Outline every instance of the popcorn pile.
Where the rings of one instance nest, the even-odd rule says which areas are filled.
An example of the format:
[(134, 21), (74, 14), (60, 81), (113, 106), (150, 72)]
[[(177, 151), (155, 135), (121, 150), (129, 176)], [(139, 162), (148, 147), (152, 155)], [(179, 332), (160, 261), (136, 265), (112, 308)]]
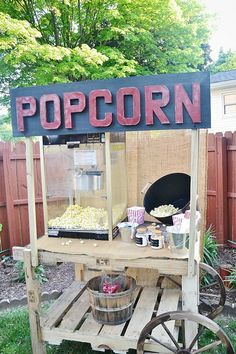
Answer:
[(158, 218), (159, 217), (165, 217), (170, 216), (176, 213), (179, 209), (174, 207), (172, 204), (168, 204), (170, 205), (162, 205), (156, 208), (150, 212), (150, 216), (151, 215)]
[(108, 229), (108, 223), (107, 212), (105, 209), (92, 207), (89, 206), (85, 208), (82, 207), (77, 204), (73, 205), (70, 205), (66, 210), (63, 215), (54, 219), (49, 220), (48, 225), (49, 227), (58, 228), (75, 229), (98, 230), (104, 230)]
[[(108, 216), (107, 211), (103, 208), (97, 208), (88, 206), (84, 208), (77, 204), (68, 206), (68, 207), (62, 216), (49, 220), (48, 226), (54, 228), (76, 229), (87, 230), (108, 230)], [(123, 212), (125, 209), (124, 205), (118, 204), (113, 207), (113, 218), (116, 223), (123, 216)]]

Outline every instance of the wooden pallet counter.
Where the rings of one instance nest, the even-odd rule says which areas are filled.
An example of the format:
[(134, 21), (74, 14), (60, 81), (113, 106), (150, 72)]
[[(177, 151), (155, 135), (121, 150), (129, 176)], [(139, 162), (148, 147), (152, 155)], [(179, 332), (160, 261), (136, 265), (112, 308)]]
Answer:
[[(130, 349), (136, 349), (138, 338), (144, 324), (149, 322), (152, 317), (171, 310), (177, 310), (179, 303), (181, 292), (177, 289), (162, 289), (159, 287), (138, 287), (136, 291), (134, 307), (132, 318), (124, 324), (113, 326), (103, 325), (98, 323), (93, 319), (88, 299), (88, 294), (84, 284), (80, 282), (73, 282), (71, 285), (55, 303), (51, 306), (46, 315), (41, 317), (42, 336), (43, 340), (53, 344), (60, 344), (62, 340), (70, 340), (90, 343), (94, 350), (110, 349), (116, 352), (126, 352)], [(145, 349), (157, 352), (163, 350), (160, 345), (150, 340), (146, 344)], [(178, 328), (173, 321), (168, 324), (168, 328), (174, 335), (177, 341), (178, 335)], [(162, 338), (166, 336), (166, 343), (170, 344), (170, 339), (166, 335), (164, 330), (159, 329), (159, 334)]]
[[(99, 270), (123, 270), (128, 267), (152, 269), (157, 269), (160, 274), (177, 275), (186, 275), (188, 270), (187, 266), (189, 254), (188, 250), (185, 252), (173, 252), (166, 244), (163, 249), (155, 250), (150, 247), (137, 247), (135, 242), (127, 244), (118, 237), (111, 242), (103, 241), (86, 240), (74, 239), (69, 242), (63, 238), (56, 238), (44, 236), (37, 240), (37, 245), (39, 256), (40, 264), (51, 264), (61, 262), (70, 262), (82, 264), (89, 268)], [(20, 247), (13, 247), (13, 256), (15, 260), (23, 260), (23, 256), (24, 248)], [(196, 242), (195, 261), (200, 262), (199, 253), (199, 243)]]
[(65, 239), (57, 239), (44, 236), (38, 240), (38, 245), (40, 260), (43, 263), (48, 261), (61, 262), (66, 262), (70, 261), (84, 264), (88, 267), (94, 269), (120, 269), (127, 267), (147, 268), (152, 269), (158, 269), (161, 274), (187, 274), (187, 264), (188, 254), (180, 254), (172, 253), (170, 249), (166, 248), (158, 250), (154, 250), (149, 247), (138, 248), (135, 243), (127, 244), (117, 239), (111, 242), (88, 240), (81, 241), (76, 239), (67, 245), (65, 245)]

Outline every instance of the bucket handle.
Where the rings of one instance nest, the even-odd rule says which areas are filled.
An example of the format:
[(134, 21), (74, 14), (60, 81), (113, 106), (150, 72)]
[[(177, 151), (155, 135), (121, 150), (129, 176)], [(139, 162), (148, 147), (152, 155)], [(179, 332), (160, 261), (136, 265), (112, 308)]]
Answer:
[(141, 191), (141, 194), (145, 194), (149, 188), (152, 184), (151, 182), (148, 182)]

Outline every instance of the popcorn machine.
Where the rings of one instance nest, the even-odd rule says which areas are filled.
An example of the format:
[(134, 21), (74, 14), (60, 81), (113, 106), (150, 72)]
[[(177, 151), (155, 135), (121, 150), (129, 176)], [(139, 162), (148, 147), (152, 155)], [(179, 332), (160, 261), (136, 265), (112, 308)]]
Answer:
[(83, 134), (70, 136), (48, 137), (43, 137), (43, 151), (45, 168), (47, 212), (48, 216), (48, 236), (55, 237), (86, 238), (100, 240), (109, 240), (109, 231), (112, 238), (116, 236), (118, 232), (116, 225), (123, 220), (126, 214), (127, 202), (127, 187), (126, 172), (125, 149), (125, 133), (119, 133), (105, 134), (98, 134)]

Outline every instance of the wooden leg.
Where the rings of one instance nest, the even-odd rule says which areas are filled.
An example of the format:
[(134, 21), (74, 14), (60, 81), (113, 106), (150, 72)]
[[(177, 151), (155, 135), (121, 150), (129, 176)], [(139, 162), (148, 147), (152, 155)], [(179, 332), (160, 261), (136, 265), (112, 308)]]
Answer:
[(82, 264), (76, 263), (74, 264), (75, 270), (75, 280), (80, 281), (84, 281), (84, 265)]
[(157, 283), (159, 276), (159, 271), (155, 269), (151, 269), (135, 268), (130, 267), (126, 269), (126, 274), (136, 279), (137, 285), (145, 286), (154, 287), (158, 284)]
[(24, 263), (26, 282), (27, 292), (28, 304), (29, 318), (31, 335), (32, 353), (35, 354), (46, 354), (46, 349), (41, 337), (41, 333), (39, 313), (40, 301), (40, 288), (39, 283), (37, 279), (35, 279), (34, 269), (31, 262), (31, 251), (28, 249), (24, 249)]
[[(198, 273), (199, 271), (198, 266), (196, 266), (197, 270), (195, 275), (191, 276), (183, 276), (182, 279), (182, 310), (191, 312), (198, 313), (199, 293), (199, 277)], [(186, 345), (190, 344), (192, 340), (195, 336), (197, 334), (198, 328), (196, 323), (186, 321), (185, 324), (186, 324), (185, 329), (185, 335)]]

